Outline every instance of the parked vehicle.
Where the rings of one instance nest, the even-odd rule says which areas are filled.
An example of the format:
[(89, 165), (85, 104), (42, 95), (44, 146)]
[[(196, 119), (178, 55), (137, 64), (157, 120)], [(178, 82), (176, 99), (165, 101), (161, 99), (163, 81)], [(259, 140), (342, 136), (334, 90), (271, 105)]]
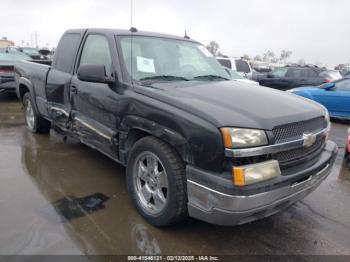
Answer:
[(252, 79), (252, 76), (253, 72), (249, 62), (243, 59), (230, 58), (222, 57), (216, 57), (216, 58), (222, 66), (223, 66), (229, 69), (233, 70), (237, 72), (242, 76), (249, 79)]
[(250, 80), (246, 78), (241, 76), (237, 71), (228, 69), (229, 68), (225, 68), (225, 69), (229, 74), (230, 75), (232, 80), (245, 83), (249, 84), (258, 85), (260, 84), (256, 81)]
[(338, 71), (332, 70), (327, 70), (313, 66), (285, 66), (287, 67), (276, 68), (264, 78), (264, 77), (258, 80), (261, 85), (281, 90), (286, 90), (297, 87), (309, 85), (313, 86), (317, 86), (327, 82), (331, 82), (339, 79), (342, 77)]
[(289, 90), (292, 93), (297, 95), (302, 96), (315, 101), (321, 104), (327, 108), (331, 117), (335, 118), (346, 119), (350, 119), (350, 76), (336, 81), (331, 83), (326, 83), (321, 85), (317, 87), (302, 87)]
[(347, 134), (347, 142), (345, 150), (345, 155), (344, 160), (346, 164), (348, 169), (350, 170), (350, 129), (349, 127)]
[(51, 67), (23, 61), (16, 66), (17, 95), (23, 100), (25, 118), (28, 129), (34, 133), (48, 133), (51, 127), (67, 136), (75, 137), (85, 144), (100, 151), (126, 167), (127, 188), (135, 207), (146, 220), (157, 226), (166, 226), (179, 222), (188, 215), (212, 223), (223, 225), (241, 224), (271, 215), (285, 208), (304, 197), (317, 187), (330, 173), (337, 150), (336, 143), (327, 140), (330, 127), (327, 110), (316, 103), (306, 101), (293, 95), (266, 88), (250, 88), (237, 81), (231, 81), (223, 68), (205, 47), (196, 41), (185, 38), (146, 32), (106, 29), (68, 30), (60, 41)]
[(14, 66), (17, 61), (24, 60), (30, 60), (30, 57), (24, 54), (17, 52), (19, 53), (9, 53), (4, 49), (0, 49), (0, 93), (8, 93), (12, 94), (15, 93), (16, 89), (15, 80), (14, 70)]

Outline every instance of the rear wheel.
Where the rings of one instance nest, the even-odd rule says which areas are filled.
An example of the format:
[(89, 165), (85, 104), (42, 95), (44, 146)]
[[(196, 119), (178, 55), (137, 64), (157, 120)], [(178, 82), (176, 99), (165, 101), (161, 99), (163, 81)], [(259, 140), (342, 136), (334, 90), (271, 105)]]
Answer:
[(41, 117), (40, 117), (38, 113), (33, 105), (33, 102), (31, 96), (29, 92), (27, 92), (24, 96), (23, 98), (24, 114), (25, 121), (28, 128), (31, 132), (36, 133), (48, 133), (50, 129), (51, 125), (51, 123), (47, 120)]
[(179, 222), (187, 216), (187, 196), (185, 172), (185, 168), (181, 159), (172, 147), (162, 141), (152, 137), (145, 137), (135, 143), (130, 153), (127, 168), (127, 181), (128, 191), (134, 204), (141, 215), (150, 223), (156, 226), (168, 226)]

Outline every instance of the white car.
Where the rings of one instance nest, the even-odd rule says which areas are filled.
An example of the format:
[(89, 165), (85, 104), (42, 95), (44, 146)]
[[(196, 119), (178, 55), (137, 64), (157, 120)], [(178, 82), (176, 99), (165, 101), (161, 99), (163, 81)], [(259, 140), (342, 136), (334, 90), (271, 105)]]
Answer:
[(239, 73), (240, 75), (249, 79), (252, 79), (253, 71), (248, 61), (247, 61), (243, 59), (232, 58), (224, 57), (216, 57), (216, 58), (221, 65), (227, 68), (235, 71)]
[(259, 83), (256, 81), (255, 81), (245, 78), (238, 73), (237, 71), (233, 70), (232, 70), (225, 68), (226, 71), (231, 75), (231, 79), (234, 81), (242, 82), (250, 84), (257, 85), (259, 86)]

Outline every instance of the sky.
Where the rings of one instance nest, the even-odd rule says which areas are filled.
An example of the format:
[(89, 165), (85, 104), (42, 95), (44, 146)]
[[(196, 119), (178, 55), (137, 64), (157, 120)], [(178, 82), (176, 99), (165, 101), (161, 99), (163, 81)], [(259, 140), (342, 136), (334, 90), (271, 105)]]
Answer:
[[(340, 63), (350, 62), (350, 0), (344, 0), (173, 0), (134, 0), (133, 25), (139, 29), (183, 36), (185, 31), (192, 38), (206, 45), (213, 40), (219, 43), (221, 52), (229, 56), (241, 56), (246, 53), (251, 57), (258, 55), (262, 56), (267, 50), (271, 50), (278, 56), (283, 48), (292, 51), (291, 61), (297, 61), (302, 58), (308, 63), (318, 64), (332, 67)], [(0, 37), (6, 37), (19, 45), (33, 42), (35, 32), (37, 32), (39, 45), (44, 46), (55, 47), (64, 31), (73, 28), (85, 28), (92, 27), (129, 29), (131, 24), (131, 0), (1, 0), (1, 10)]]

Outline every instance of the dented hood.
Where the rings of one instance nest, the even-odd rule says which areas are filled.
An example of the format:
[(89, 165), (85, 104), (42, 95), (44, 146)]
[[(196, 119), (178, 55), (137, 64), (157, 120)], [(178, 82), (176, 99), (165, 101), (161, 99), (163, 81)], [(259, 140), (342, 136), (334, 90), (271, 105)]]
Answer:
[(188, 81), (184, 82), (176, 82), (158, 83), (152, 84), (152, 87), (144, 87), (139, 89), (143, 94), (186, 111), (210, 122), (218, 127), (228, 126), (231, 127), (239, 127), (256, 128), (270, 130), (275, 126), (288, 123), (306, 120), (324, 115), (324, 111), (320, 105), (307, 99), (301, 98), (295, 95), (265, 87), (251, 85), (235, 81)]

